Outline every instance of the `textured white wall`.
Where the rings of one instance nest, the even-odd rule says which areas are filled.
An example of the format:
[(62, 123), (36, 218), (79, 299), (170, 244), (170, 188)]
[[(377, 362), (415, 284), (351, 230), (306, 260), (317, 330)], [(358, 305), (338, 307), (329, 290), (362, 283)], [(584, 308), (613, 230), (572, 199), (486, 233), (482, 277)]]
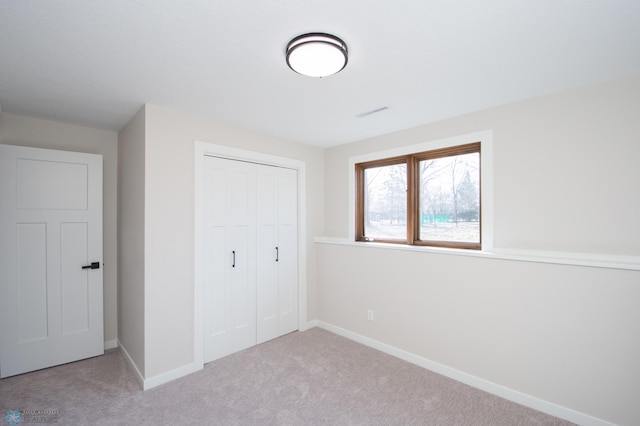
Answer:
[[(640, 275), (639, 271), (535, 263), (328, 244), (318, 244), (318, 319), (498, 384), (604, 420), (631, 425), (640, 417), (640, 408), (631, 396), (640, 394)], [(640, 256), (640, 166), (640, 75), (636, 77), (533, 99), (330, 149), (325, 151), (325, 235), (348, 239), (348, 190), (348, 157), (483, 130), (493, 130), (494, 158), (495, 248), (577, 252), (605, 255)], [(375, 309), (375, 322), (366, 322), (366, 309)]]
[(104, 312), (104, 335), (105, 341), (114, 341), (117, 337), (117, 238), (117, 133), (109, 131), (5, 113), (0, 114), (0, 143), (23, 146), (100, 154), (103, 156), (103, 248)]

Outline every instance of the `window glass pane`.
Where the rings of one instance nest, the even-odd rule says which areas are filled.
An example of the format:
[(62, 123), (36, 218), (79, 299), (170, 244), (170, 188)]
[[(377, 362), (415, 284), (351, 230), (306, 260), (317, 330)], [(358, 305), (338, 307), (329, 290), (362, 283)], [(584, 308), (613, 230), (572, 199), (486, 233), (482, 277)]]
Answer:
[(364, 170), (364, 237), (375, 239), (399, 239), (406, 240), (407, 220), (407, 168), (405, 163), (387, 166), (368, 168)]
[(480, 157), (479, 152), (419, 161), (419, 182), (420, 186), (419, 201), (419, 239), (423, 241), (446, 241), (480, 243), (480, 204), (479, 165)]

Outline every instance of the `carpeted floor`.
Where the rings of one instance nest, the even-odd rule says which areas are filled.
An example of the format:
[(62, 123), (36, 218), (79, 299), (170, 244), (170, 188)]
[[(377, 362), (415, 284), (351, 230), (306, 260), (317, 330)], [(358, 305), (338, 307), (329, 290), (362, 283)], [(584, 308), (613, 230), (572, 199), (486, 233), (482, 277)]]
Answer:
[(119, 350), (110, 350), (103, 356), (0, 380), (0, 421), (9, 410), (22, 410), (24, 423), (48, 421), (66, 425), (403, 425), (565, 425), (572, 424), (465, 385), (318, 328), (302, 332), (296, 332), (208, 364), (199, 372), (147, 391), (142, 391)]

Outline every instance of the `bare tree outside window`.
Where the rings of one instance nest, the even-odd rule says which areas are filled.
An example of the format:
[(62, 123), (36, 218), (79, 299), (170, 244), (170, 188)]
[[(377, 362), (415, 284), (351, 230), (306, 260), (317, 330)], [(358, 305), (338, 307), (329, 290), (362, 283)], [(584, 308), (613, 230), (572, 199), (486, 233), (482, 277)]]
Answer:
[(419, 240), (469, 242), (480, 243), (480, 202), (479, 179), (479, 153), (474, 153), (466, 154), (420, 161), (420, 179)]
[(365, 235), (371, 239), (404, 239), (406, 235), (407, 213), (407, 171), (406, 163), (365, 169), (365, 196), (364, 207)]

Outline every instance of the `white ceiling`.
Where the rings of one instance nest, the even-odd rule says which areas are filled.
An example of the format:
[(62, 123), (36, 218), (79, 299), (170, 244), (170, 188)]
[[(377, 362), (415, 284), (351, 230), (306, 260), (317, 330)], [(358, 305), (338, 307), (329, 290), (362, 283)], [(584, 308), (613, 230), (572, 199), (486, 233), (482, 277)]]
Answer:
[[(564, 89), (640, 73), (640, 1), (636, 0), (200, 0), (75, 0), (55, 1), (33, 0), (3, 0), (0, 4), (0, 106), (5, 111), (118, 131), (146, 103), (152, 103), (227, 122), (247, 129), (321, 147), (336, 145)], [(284, 50), (288, 41), (299, 34), (316, 31), (329, 32), (344, 39), (350, 51), (349, 63), (343, 72), (320, 80), (299, 75), (286, 68)], [(356, 115), (386, 106), (390, 108), (359, 119)]]

